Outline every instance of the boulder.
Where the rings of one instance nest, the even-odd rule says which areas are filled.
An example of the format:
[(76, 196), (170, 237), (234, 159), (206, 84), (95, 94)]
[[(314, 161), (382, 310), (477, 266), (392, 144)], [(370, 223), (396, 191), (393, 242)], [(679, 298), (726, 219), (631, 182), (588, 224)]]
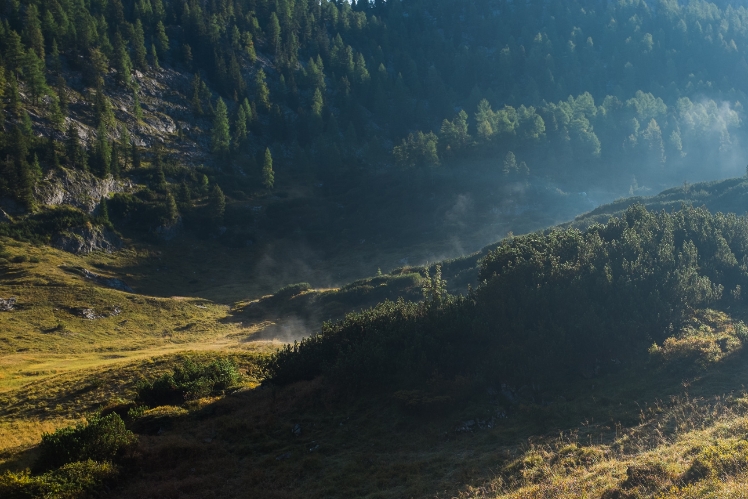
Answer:
[(109, 229), (98, 226), (86, 225), (88, 226), (77, 227), (58, 234), (52, 239), (52, 247), (75, 254), (88, 254), (95, 251), (104, 251), (110, 253), (119, 249), (124, 245), (119, 236)]

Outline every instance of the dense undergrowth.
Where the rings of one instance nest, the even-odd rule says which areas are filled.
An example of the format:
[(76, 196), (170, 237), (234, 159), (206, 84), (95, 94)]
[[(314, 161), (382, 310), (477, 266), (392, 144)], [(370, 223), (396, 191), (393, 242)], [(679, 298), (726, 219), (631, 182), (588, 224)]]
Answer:
[(442, 381), (464, 376), (478, 384), (519, 386), (533, 384), (547, 386), (575, 376), (613, 368), (610, 359), (618, 363), (645, 355), (650, 344), (665, 340), (691, 309), (708, 306), (724, 306), (742, 300), (741, 289), (746, 286), (748, 275), (745, 262), (748, 257), (748, 222), (743, 218), (687, 207), (673, 213), (653, 213), (638, 205), (604, 225), (594, 225), (583, 232), (573, 229), (509, 238), (483, 259), (479, 287), (464, 297), (449, 297), (442, 291), (421, 304), (406, 301), (386, 302), (364, 312), (351, 314), (338, 323), (324, 325), (320, 333), (282, 349), (266, 364), (267, 380), (281, 384), (325, 374), (335, 383), (357, 389), (391, 390), (401, 388), (438, 389)]

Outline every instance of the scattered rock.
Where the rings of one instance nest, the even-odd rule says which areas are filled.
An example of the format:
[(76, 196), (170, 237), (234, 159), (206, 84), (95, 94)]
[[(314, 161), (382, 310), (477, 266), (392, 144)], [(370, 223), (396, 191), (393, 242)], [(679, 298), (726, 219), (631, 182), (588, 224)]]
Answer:
[(302, 430), (301, 425), (297, 423), (298, 424), (295, 424), (292, 430), (293, 435), (299, 437), (297, 436), (301, 436), (302, 432)]
[(279, 461), (287, 459), (291, 457), (291, 453), (290, 452), (286, 452), (282, 454), (281, 454), (276, 457), (276, 460)]
[[(83, 268), (73, 268), (70, 270), (86, 278), (94, 281), (101, 285), (122, 291), (132, 293), (134, 292), (123, 280), (115, 278), (110, 278), (102, 276)], [(122, 311), (117, 307), (115, 307), (116, 312), (111, 315), (118, 315)]]
[(17, 298), (15, 297), (11, 297), (7, 299), (4, 299), (0, 298), (0, 311), (13, 311), (17, 302)]
[(113, 317), (120, 315), (121, 314), (121, 310), (119, 307), (115, 306), (108, 316)]
[(309, 451), (309, 452), (313, 452), (319, 449), (320, 445), (318, 444), (316, 444), (310, 448)]
[(83, 318), (89, 320), (95, 320), (103, 318), (103, 316), (96, 313), (94, 309), (88, 308), (81, 308), (74, 311)]
[(111, 230), (97, 226), (88, 225), (71, 229), (56, 235), (52, 242), (52, 247), (75, 254), (88, 254), (95, 251), (103, 251), (110, 253), (119, 249), (123, 246), (122, 240)]
[(473, 419), (465, 421), (459, 424), (455, 430), (456, 433), (472, 432), (479, 429), (492, 429), (495, 425), (495, 420), (492, 416), (490, 420), (475, 420)]

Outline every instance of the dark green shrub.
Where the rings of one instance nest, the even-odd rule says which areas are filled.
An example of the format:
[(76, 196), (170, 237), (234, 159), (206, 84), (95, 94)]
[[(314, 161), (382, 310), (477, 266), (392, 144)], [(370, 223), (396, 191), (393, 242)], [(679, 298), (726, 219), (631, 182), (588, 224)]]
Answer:
[(59, 467), (72, 462), (90, 460), (101, 461), (111, 461), (121, 456), (123, 452), (137, 442), (137, 436), (125, 428), (125, 424), (119, 415), (114, 413), (102, 417), (98, 415), (91, 417), (84, 423), (69, 427), (59, 429), (52, 433), (45, 433), (39, 446), (40, 454), (36, 466), (41, 469), (50, 469)]
[(180, 404), (187, 400), (201, 398), (226, 389), (236, 384), (240, 377), (236, 364), (228, 359), (217, 359), (208, 363), (198, 363), (189, 358), (174, 368), (173, 372), (165, 374), (153, 381), (142, 381), (138, 387), (138, 400), (150, 406)]

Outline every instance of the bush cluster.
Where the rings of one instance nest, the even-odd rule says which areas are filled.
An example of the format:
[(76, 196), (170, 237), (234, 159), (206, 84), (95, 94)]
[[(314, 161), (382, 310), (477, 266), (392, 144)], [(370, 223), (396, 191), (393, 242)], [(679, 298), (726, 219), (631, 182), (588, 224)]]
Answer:
[(123, 452), (136, 443), (137, 437), (130, 431), (126, 429), (123, 421), (119, 415), (114, 413), (104, 416), (96, 415), (90, 418), (84, 423), (69, 427), (59, 429), (52, 433), (43, 434), (39, 449), (40, 453), (37, 463), (38, 468), (46, 470), (60, 467), (70, 463), (91, 460), (99, 462), (112, 461), (121, 456)]
[(217, 359), (208, 363), (199, 363), (187, 358), (181, 364), (176, 366), (172, 373), (167, 373), (152, 381), (144, 380), (139, 384), (137, 392), (139, 401), (150, 406), (181, 404), (188, 400), (204, 397), (231, 387), (237, 383), (240, 377), (236, 364), (228, 359)]

